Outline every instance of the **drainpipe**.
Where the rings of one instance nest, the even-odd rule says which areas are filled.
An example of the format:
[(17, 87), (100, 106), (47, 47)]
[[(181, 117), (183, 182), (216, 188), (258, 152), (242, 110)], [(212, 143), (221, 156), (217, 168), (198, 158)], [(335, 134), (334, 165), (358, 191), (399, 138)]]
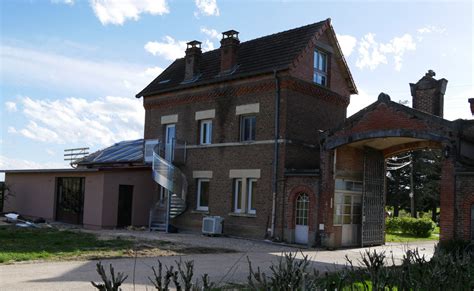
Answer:
[(274, 72), (275, 86), (275, 110), (274, 114), (275, 118), (274, 147), (273, 169), (272, 190), (272, 207), (271, 228), (271, 232), (270, 234), (273, 239), (275, 235), (276, 208), (276, 204), (278, 181), (278, 168), (279, 146), (278, 140), (279, 138), (279, 128), (280, 106), (280, 82), (277, 74), (277, 70), (275, 68)]

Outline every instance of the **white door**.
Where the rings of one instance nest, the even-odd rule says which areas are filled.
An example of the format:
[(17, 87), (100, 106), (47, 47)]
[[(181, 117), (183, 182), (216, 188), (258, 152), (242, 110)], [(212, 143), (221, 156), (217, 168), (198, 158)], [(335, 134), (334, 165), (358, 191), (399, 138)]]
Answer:
[(176, 135), (176, 133), (175, 124), (168, 124), (166, 127), (165, 146), (165, 159), (169, 161), (172, 161), (173, 155), (173, 146)]
[(295, 211), (296, 215), (295, 226), (295, 242), (299, 244), (308, 244), (308, 235), (309, 229), (308, 225), (309, 207), (309, 196), (305, 193), (300, 193), (296, 200)]

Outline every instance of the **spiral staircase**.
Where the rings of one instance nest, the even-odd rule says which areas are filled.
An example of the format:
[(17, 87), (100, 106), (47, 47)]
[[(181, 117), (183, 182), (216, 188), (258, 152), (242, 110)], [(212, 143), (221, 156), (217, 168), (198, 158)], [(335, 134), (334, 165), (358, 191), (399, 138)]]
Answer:
[(152, 170), (153, 180), (162, 187), (164, 192), (161, 199), (150, 209), (149, 226), (149, 231), (169, 231), (168, 227), (170, 223), (170, 220), (182, 214), (186, 209), (186, 197), (188, 185), (186, 177), (177, 166), (177, 164), (184, 164), (186, 156), (186, 144), (173, 140), (172, 145), (165, 145), (159, 142), (153, 149)]

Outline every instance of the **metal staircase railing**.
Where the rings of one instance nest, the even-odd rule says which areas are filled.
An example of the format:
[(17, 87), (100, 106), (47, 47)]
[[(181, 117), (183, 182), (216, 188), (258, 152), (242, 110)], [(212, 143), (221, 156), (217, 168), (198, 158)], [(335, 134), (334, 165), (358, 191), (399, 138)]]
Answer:
[[(186, 177), (177, 166), (174, 165), (172, 161), (176, 160), (177, 163), (184, 164), (186, 156), (186, 144), (173, 140), (172, 148), (171, 146), (164, 147), (162, 143), (158, 143), (153, 150), (152, 172), (154, 181), (167, 190), (168, 195), (164, 195), (164, 200), (157, 203), (150, 211), (149, 226), (150, 230), (166, 230), (169, 223), (169, 219), (177, 217), (186, 210), (186, 197), (188, 185)], [(172, 151), (171, 154), (166, 155), (163, 150), (165, 148)], [(170, 157), (171, 161), (167, 160), (166, 156)]]

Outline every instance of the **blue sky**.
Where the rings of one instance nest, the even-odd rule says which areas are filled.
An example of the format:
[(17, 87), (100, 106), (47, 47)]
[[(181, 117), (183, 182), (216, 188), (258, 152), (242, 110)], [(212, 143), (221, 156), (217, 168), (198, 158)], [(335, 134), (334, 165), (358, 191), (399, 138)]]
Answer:
[(133, 96), (175, 59), (184, 55), (185, 42), (195, 39), (202, 41), (205, 50), (218, 48), (220, 32), (231, 29), (239, 30), (242, 41), (320, 21), (330, 17), (360, 93), (352, 96), (349, 115), (374, 101), (381, 91), (388, 93), (394, 100), (411, 100), (408, 83), (418, 81), (428, 69), (433, 69), (439, 78), (445, 78), (449, 81), (445, 99), (445, 115), (446, 119), (471, 118), (467, 98), (474, 97), (473, 46), (473, 1), (341, 1), (275, 1), (155, 0), (120, 0), (116, 1), (96, 0), (5, 0), (0, 2), (1, 15), (0, 92), (1, 133), (0, 138), (0, 169), (68, 167), (63, 161), (63, 149), (87, 146), (93, 151), (121, 140), (142, 138), (144, 113), (140, 99)]

